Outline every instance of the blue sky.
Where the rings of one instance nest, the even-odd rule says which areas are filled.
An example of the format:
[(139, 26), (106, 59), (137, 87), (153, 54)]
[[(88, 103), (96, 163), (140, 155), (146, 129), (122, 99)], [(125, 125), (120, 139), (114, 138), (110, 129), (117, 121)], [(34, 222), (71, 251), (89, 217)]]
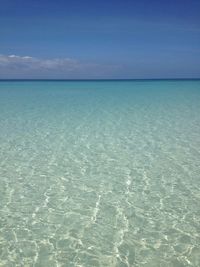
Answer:
[(130, 0), (75, 1), (61, 0), (1, 0), (0, 7), (0, 78), (104, 78), (189, 78), (200, 77), (200, 0), (167, 0), (142, 0), (138, 1)]

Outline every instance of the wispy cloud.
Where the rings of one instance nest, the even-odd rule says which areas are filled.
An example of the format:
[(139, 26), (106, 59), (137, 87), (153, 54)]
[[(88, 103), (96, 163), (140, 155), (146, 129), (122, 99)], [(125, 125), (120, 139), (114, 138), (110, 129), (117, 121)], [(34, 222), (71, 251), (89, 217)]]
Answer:
[(51, 70), (59, 69), (66, 70), (74, 70), (80, 67), (80, 63), (76, 60), (70, 59), (71, 58), (57, 59), (58, 58), (50, 59), (43, 59), (27, 56), (10, 55), (6, 56), (4, 55), (0, 55), (0, 65), (1, 67), (5, 67), (20, 68), (21, 70), (26, 69), (26, 70), (30, 69)]
[(74, 59), (68, 58), (55, 58), (45, 59), (28, 56), (10, 55), (0, 55), (0, 78), (46, 78), (93, 78), (110, 75), (114, 75), (120, 66), (116, 65), (100, 64), (88, 62), (82, 62)]

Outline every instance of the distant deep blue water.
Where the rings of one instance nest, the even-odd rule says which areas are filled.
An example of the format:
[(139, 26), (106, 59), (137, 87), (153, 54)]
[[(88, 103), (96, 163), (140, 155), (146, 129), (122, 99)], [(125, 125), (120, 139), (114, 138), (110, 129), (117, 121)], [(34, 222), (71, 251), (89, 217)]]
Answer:
[(99, 266), (110, 267), (167, 267), (200, 266), (200, 81), (166, 81), (71, 81), (0, 82), (0, 266), (9, 267), (22, 267), (27, 266), (38, 267), (71, 266), (94, 267)]

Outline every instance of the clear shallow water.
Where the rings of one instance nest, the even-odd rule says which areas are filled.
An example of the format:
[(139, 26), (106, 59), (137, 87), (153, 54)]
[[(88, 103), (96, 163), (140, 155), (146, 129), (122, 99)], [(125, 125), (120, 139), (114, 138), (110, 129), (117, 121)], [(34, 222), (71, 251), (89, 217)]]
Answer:
[(155, 81), (95, 82), (0, 82), (0, 266), (33, 266), (37, 267), (52, 266), (82, 266), (87, 267), (106, 266), (117, 267), (134, 266), (163, 267), (200, 266), (200, 112), (200, 81)]

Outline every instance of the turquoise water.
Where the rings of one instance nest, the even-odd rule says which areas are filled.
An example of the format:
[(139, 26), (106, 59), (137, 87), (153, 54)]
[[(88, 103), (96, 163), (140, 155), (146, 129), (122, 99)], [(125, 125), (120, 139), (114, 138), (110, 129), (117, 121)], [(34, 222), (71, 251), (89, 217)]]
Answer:
[(200, 266), (200, 81), (118, 81), (41, 82), (0, 82), (0, 266), (11, 267), (25, 266), (42, 267), (66, 266), (89, 267), (103, 266), (162, 267)]

